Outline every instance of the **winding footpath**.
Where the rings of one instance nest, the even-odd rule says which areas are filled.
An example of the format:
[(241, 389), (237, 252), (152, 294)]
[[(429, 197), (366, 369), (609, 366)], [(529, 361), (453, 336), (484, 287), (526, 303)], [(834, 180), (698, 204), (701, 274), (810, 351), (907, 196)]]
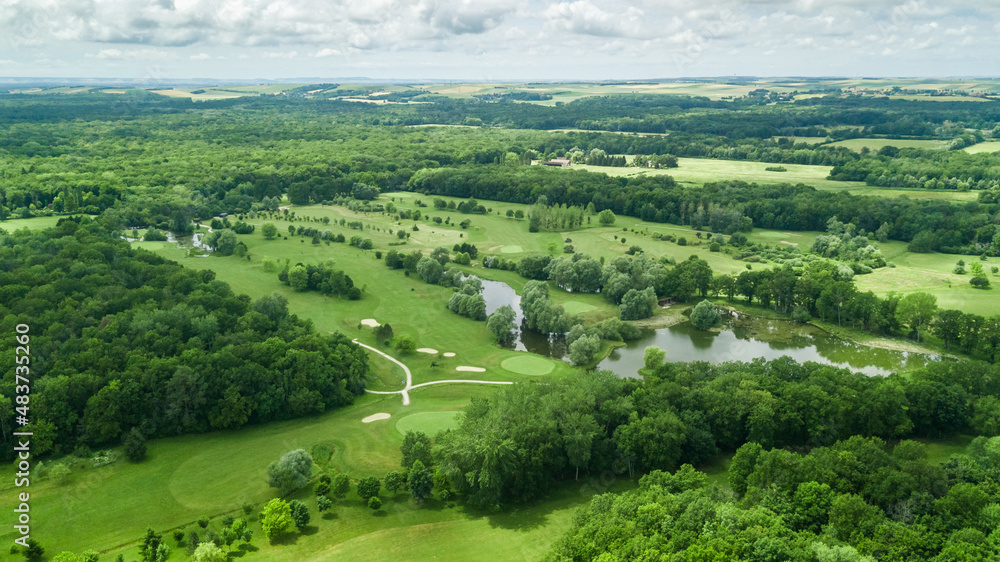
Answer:
[(404, 406), (410, 404), (409, 391), (411, 389), (437, 384), (450, 383), (494, 384), (495, 385), (509, 385), (514, 383), (510, 381), (489, 381), (457, 379), (432, 381), (414, 385), (412, 383), (412, 374), (409, 368), (400, 361), (378, 349), (360, 342), (355, 338), (353, 343), (378, 354), (401, 367), (406, 375), (406, 384), (403, 390), (397, 391), (376, 391), (366, 389), (366, 392), (374, 394), (401, 394)]

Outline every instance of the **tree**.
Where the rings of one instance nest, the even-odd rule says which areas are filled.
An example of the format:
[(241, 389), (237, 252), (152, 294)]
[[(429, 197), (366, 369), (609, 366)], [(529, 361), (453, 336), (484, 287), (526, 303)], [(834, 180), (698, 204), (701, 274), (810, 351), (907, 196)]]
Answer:
[(370, 476), (361, 479), (358, 484), (357, 489), (357, 493), (362, 499), (367, 501), (370, 498), (378, 495), (381, 487), (381, 481), (376, 477)]
[(269, 540), (273, 540), (290, 529), (293, 524), (291, 509), (288, 503), (278, 498), (269, 501), (261, 511), (261, 523), (264, 534)]
[(413, 352), (416, 348), (416, 344), (413, 339), (407, 336), (400, 336), (396, 338), (394, 348), (402, 354), (407, 354)]
[(600, 337), (596, 335), (583, 335), (571, 343), (568, 348), (570, 360), (576, 365), (581, 365), (592, 362), (597, 353), (600, 349), (601, 343)]
[(203, 542), (198, 545), (191, 557), (192, 562), (225, 562), (227, 559), (227, 555), (213, 542)]
[(275, 225), (271, 223), (264, 223), (262, 226), (261, 231), (265, 239), (269, 240), (273, 239), (278, 236), (278, 231)]
[(487, 319), (487, 327), (492, 334), (497, 338), (498, 343), (503, 344), (507, 344), (514, 339), (514, 334), (516, 313), (510, 305), (504, 305), (495, 310)]
[(440, 279), (444, 271), (443, 265), (437, 260), (426, 256), (421, 258), (417, 265), (417, 273), (424, 282), (430, 284), (436, 284)]
[(631, 289), (625, 293), (620, 306), (621, 316), (621, 320), (635, 320), (647, 318), (653, 315), (653, 311), (657, 302), (655, 293), (653, 287), (648, 287), (643, 290)]
[(650, 346), (645, 348), (644, 353), (644, 367), (647, 369), (653, 370), (663, 365), (665, 358), (666, 352), (659, 348)]
[(305, 266), (301, 265), (296, 265), (289, 270), (288, 277), (289, 285), (297, 291), (304, 291), (308, 289), (309, 281), (309, 273)]
[(560, 426), (560, 430), (563, 437), (567, 458), (577, 471), (574, 479), (578, 480), (580, 467), (586, 467), (590, 459), (594, 439), (599, 433), (601, 429), (593, 415), (570, 412)]
[(44, 553), (44, 549), (38, 542), (33, 539), (29, 539), (27, 542), (27, 546), (23, 552), (24, 557), (27, 562), (38, 562), (42, 560)]
[(345, 474), (339, 473), (332, 478), (331, 489), (330, 493), (337, 499), (342, 499), (346, 496), (350, 489), (350, 480)]
[(381, 509), (383, 503), (381, 499), (377, 496), (373, 496), (368, 499), (367, 503), (368, 507), (374, 511)]
[(405, 485), (402, 473), (396, 470), (388, 472), (383, 481), (386, 489), (390, 494), (394, 494)]
[(412, 497), (420, 503), (430, 496), (434, 486), (433, 475), (420, 460), (415, 460), (410, 469), (407, 484)]
[[(225, 256), (228, 256), (233, 254), (239, 241), (236, 234), (230, 230), (223, 230), (214, 241), (214, 244), (210, 244), (206, 241), (210, 246), (214, 246), (217, 252)], [(212, 234), (216, 234), (215, 230)]]
[(927, 324), (934, 316), (937, 310), (936, 296), (921, 292), (915, 292), (907, 295), (900, 300), (896, 309), (896, 316), (900, 323), (908, 326), (917, 337), (918, 343), (920, 340), (920, 328)]
[(720, 318), (713, 304), (709, 300), (704, 300), (694, 307), (691, 316), (691, 322), (698, 330), (707, 330), (713, 327), (719, 322)]
[(306, 504), (298, 500), (291, 500), (289, 503), (289, 507), (292, 519), (296, 527), (301, 529), (309, 523), (311, 517)]
[(159, 562), (157, 558), (157, 552), (162, 542), (162, 535), (157, 533), (151, 528), (147, 528), (145, 535), (142, 540), (140, 547), (140, 559), (145, 562)]
[(146, 445), (145, 438), (142, 433), (138, 428), (133, 428), (127, 435), (124, 441), (124, 451), (127, 458), (133, 462), (139, 462), (145, 459), (147, 450)]
[(738, 449), (732, 460), (728, 473), (728, 478), (731, 489), (737, 494), (741, 496), (746, 493), (748, 487), (747, 482), (748, 478), (754, 471), (758, 459), (764, 448), (759, 443), (753, 442), (747, 442)]
[(277, 488), (283, 496), (304, 486), (311, 476), (313, 461), (304, 449), (296, 449), (285, 454), (277, 461), (271, 463), (268, 467), (268, 485)]
[(419, 431), (407, 431), (404, 438), (401, 448), (402, 457), (401, 466), (405, 468), (411, 466), (415, 461), (419, 460), (425, 465), (431, 464), (431, 438), (424, 433)]
[(614, 212), (609, 209), (604, 209), (598, 213), (598, 221), (601, 226), (610, 226), (615, 223), (616, 219)]
[(990, 281), (984, 271), (981, 262), (975, 261), (970, 263), (970, 270), (972, 274), (970, 281), (970, 283), (973, 287), (981, 289), (988, 289), (990, 285)]
[(317, 496), (317, 509), (319, 513), (324, 513), (332, 507), (333, 503), (331, 499), (325, 496)]

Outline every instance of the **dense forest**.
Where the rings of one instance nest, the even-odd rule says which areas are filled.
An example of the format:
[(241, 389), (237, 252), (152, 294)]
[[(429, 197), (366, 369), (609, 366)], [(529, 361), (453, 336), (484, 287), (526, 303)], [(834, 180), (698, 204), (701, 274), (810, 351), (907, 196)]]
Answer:
[[(886, 440), (964, 434), (993, 436), (1000, 430), (1000, 369), (980, 362), (938, 362), (904, 376), (874, 377), (813, 363), (798, 364), (787, 357), (770, 362), (662, 364), (663, 354), (649, 353), (642, 381), (620, 379), (610, 372), (597, 372), (550, 384), (516, 385), (485, 399), (477, 399), (466, 409), (460, 428), (440, 434), (435, 441), (435, 461), (454, 489), (474, 505), (487, 506), (522, 501), (543, 495), (552, 481), (570, 479), (581, 473), (642, 473), (655, 470), (673, 471), (683, 463), (702, 464), (720, 451), (735, 451), (750, 442), (764, 448), (809, 449), (830, 446), (858, 435)], [(781, 472), (784, 478), (796, 478), (795, 469)], [(943, 496), (948, 490), (935, 488), (936, 493)]]
[[(946, 252), (995, 253), (993, 217), (998, 213), (998, 156), (994, 153), (968, 154), (959, 150), (885, 149), (856, 153), (844, 147), (792, 142), (775, 134), (808, 134), (837, 136), (900, 135), (975, 143), (984, 135), (967, 133), (969, 126), (991, 135), (998, 122), (994, 103), (935, 103), (933, 109), (915, 102), (832, 97), (768, 106), (739, 100), (728, 102), (674, 96), (587, 98), (554, 107), (475, 100), (440, 100), (428, 104), (381, 107), (331, 100), (247, 98), (194, 103), (136, 92), (123, 96), (86, 94), (70, 99), (10, 95), (2, 97), (0, 153), (0, 219), (50, 213), (99, 213), (110, 208), (122, 229), (151, 226), (183, 232), (194, 218), (266, 208), (266, 200), (285, 195), (295, 204), (319, 203), (354, 193), (357, 185), (528, 203), (544, 193), (551, 204), (588, 205), (652, 221), (699, 226), (698, 208), (742, 214), (753, 227), (818, 231), (832, 215), (870, 232), (888, 222), (888, 238), (910, 242), (918, 233), (927, 232), (919, 248)], [(877, 198), (819, 191), (806, 186), (711, 183), (703, 189), (676, 186), (669, 177), (614, 178), (601, 174), (528, 167), (532, 160), (573, 154), (618, 166), (622, 154), (667, 159), (678, 156), (834, 166), (831, 178), (891, 187), (981, 190), (980, 202), (957, 205), (941, 201)], [(642, 136), (587, 132), (553, 133), (529, 128), (580, 127), (579, 116), (626, 115), (653, 114), (672, 119), (667, 136)], [(413, 128), (405, 124), (462, 122), (471, 117), (493, 126), (445, 129)], [(742, 121), (766, 127), (760, 134), (736, 134)], [(877, 126), (922, 123), (911, 130), (881, 131)], [(496, 111), (512, 121), (499, 123), (488, 114)], [(547, 114), (559, 122), (533, 121)]]
[(927, 446), (915, 441), (900, 441), (889, 448), (882, 439), (855, 437), (803, 453), (764, 448), (754, 442), (739, 449), (727, 474), (733, 493), (707, 484), (706, 476), (686, 465), (673, 474), (655, 470), (640, 479), (638, 489), (620, 495), (600, 494), (578, 513), (572, 529), (553, 547), (546, 560), (654, 560), (661, 559), (802, 561), (879, 560), (904, 562), (916, 560), (969, 561), (995, 560), (1000, 554), (999, 540), (1000, 506), (996, 483), (1000, 475), (1000, 437), (974, 439), (965, 454), (954, 456), (943, 465), (928, 461)]
[[(68, 453), (79, 447), (115, 445), (135, 428), (144, 438), (229, 428), (312, 414), (349, 404), (364, 391), (367, 374), (367, 355), (343, 335), (319, 335), (309, 322), (289, 314), (284, 298), (276, 295), (252, 301), (246, 296), (235, 294), (228, 284), (215, 280), (213, 271), (194, 271), (139, 249), (112, 235), (103, 222), (84, 219), (62, 219), (56, 228), (38, 232), (19, 231), (0, 236), (0, 326), (10, 334), (20, 322), (31, 326), (31, 378), (30, 427), (34, 454)], [(14, 377), (5, 377), (0, 388), (0, 417), (6, 425), (13, 419)], [(2, 352), (3, 371), (14, 373), (15, 355), (12, 347)], [(4, 426), (4, 459), (14, 458), (9, 427)]]

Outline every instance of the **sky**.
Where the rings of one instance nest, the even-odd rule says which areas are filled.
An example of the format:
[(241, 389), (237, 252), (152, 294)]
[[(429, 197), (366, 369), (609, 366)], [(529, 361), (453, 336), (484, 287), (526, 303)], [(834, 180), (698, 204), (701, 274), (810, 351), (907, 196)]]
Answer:
[(707, 76), (1000, 77), (1000, 2), (989, 0), (674, 0), (622, 2), (614, 0), (539, 1), (531, 0), (0, 0), (0, 77), (113, 77), (137, 81), (200, 78), (280, 80), (295, 77), (366, 77), (378, 79), (486, 81), (644, 79)]

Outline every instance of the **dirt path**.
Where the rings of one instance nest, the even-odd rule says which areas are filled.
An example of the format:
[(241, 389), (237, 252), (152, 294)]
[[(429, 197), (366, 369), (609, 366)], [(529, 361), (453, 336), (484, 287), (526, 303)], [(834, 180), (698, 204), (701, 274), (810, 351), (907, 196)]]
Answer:
[(381, 355), (402, 368), (406, 376), (406, 385), (402, 391), (377, 391), (365, 390), (368, 392), (378, 394), (402, 394), (403, 401), (403, 405), (409, 405), (410, 401), (408, 391), (412, 386), (412, 375), (410, 369), (403, 363), (391, 356), (371, 346), (361, 343), (356, 338), (351, 341), (356, 344), (369, 350)]
[(457, 379), (432, 381), (415, 385), (412, 384), (412, 374), (409, 368), (404, 364), (395, 358), (374, 347), (361, 343), (356, 338), (351, 341), (356, 344), (380, 355), (398, 365), (403, 369), (406, 376), (406, 384), (403, 390), (397, 391), (377, 391), (365, 389), (368, 393), (385, 395), (394, 394), (401, 394), (404, 406), (410, 404), (409, 391), (410, 389), (423, 387), (436, 384), (453, 383), (487, 384), (500, 385), (509, 385), (514, 383), (510, 381), (489, 381)]

